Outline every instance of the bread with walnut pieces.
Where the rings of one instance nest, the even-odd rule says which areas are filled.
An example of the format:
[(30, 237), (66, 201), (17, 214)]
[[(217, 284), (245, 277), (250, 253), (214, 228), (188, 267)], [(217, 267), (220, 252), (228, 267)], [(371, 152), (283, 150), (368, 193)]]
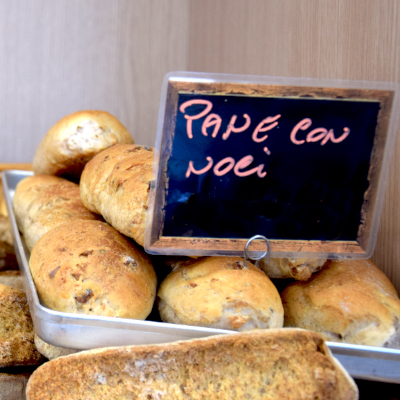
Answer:
[(23, 235), (26, 245), (30, 251), (41, 236), (58, 225), (78, 219), (95, 220), (101, 218), (96, 214), (91, 212), (83, 205), (80, 196), (80, 192), (78, 184), (59, 177), (47, 175), (33, 175), (22, 179), (17, 185), (13, 199), (13, 206), (17, 224), (19, 229)]
[(106, 148), (118, 143), (135, 143), (131, 135), (119, 120), (108, 112), (96, 110), (86, 110), (84, 111), (79, 111), (64, 117), (51, 127), (37, 148), (33, 161), (33, 170), (35, 174), (46, 174), (60, 176), (73, 181), (78, 182), (81, 173), (85, 165), (93, 156)]
[(320, 272), (316, 274), (307, 282), (295, 282), (289, 285), (281, 294), (284, 307), (285, 321), (285, 327), (298, 327), (319, 332), (326, 340), (338, 342), (375, 346), (398, 347), (400, 343), (400, 300), (394, 287), (384, 273), (369, 260), (330, 260)]
[(73, 224), (67, 223), (53, 229), (41, 237), (33, 248), (29, 262), (31, 273), (38, 293), (43, 302), (50, 308), (58, 311), (94, 315), (124, 318), (145, 319), (151, 312), (155, 298), (157, 281), (154, 269), (148, 257), (129, 240), (105, 222), (85, 220), (76, 220)]
[(143, 246), (149, 193), (153, 164), (154, 152), (152, 148), (136, 145), (115, 145), (94, 157), (86, 166), (82, 174), (80, 183), (81, 197), (83, 204), (92, 211), (101, 214), (105, 220), (120, 232), (136, 241), (139, 245)]
[(311, 274), (318, 272), (322, 268), (326, 261), (326, 259), (307, 259), (271, 258), (267, 261), (264, 257), (256, 265), (261, 269), (272, 279), (282, 279), (293, 278), (297, 280), (304, 281), (308, 280), (313, 275)]
[(15, 288), (0, 284), (0, 368), (13, 366), (30, 365), (38, 365), (44, 361), (43, 357), (37, 350), (34, 343), (34, 333), (33, 324), (28, 305), (26, 296), (24, 292)]
[(353, 380), (333, 356), (319, 334), (296, 329), (253, 330), (252, 331), (157, 345), (143, 345), (90, 350), (52, 360), (37, 369), (30, 378), (27, 387), (27, 400), (37, 400), (47, 398), (54, 400), (146, 399), (171, 400), (197, 399), (218, 400), (247, 399), (252, 400), (290, 399), (357, 400), (358, 389)]
[(235, 257), (204, 257), (180, 264), (165, 278), (161, 284), (157, 295), (159, 312), (162, 320), (166, 322), (241, 331), (259, 328), (279, 328), (283, 326), (283, 308), (279, 294), (275, 286), (265, 274), (248, 261), (245, 267), (243, 258)]

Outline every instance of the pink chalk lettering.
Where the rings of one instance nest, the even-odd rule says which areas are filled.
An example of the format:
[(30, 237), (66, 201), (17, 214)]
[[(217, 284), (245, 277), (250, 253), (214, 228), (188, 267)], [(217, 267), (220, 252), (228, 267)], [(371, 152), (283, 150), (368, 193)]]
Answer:
[(213, 159), (209, 156), (205, 158), (208, 162), (208, 164), (203, 168), (199, 170), (195, 170), (193, 165), (193, 161), (189, 161), (189, 165), (185, 175), (187, 179), (189, 177), (191, 173), (193, 173), (197, 175), (200, 175), (210, 170), (213, 164)]
[(268, 131), (272, 129), (278, 125), (278, 122), (275, 122), (282, 116), (279, 114), (273, 117), (268, 117), (264, 119), (258, 124), (253, 133), (252, 136), (253, 141), (258, 143), (263, 141), (267, 139), (268, 135), (264, 135), (262, 138), (258, 137), (258, 133), (260, 132), (264, 132)]
[(316, 142), (321, 140), (326, 136), (328, 132), (327, 129), (323, 128), (317, 128), (308, 133), (308, 134), (306, 138), (306, 142)]
[(265, 147), (263, 148), (264, 152), (268, 155), (271, 155), (271, 151), (267, 148), (269, 147)]
[(297, 137), (299, 130), (305, 131), (307, 129), (311, 126), (312, 122), (311, 118), (305, 118), (295, 125), (295, 126), (291, 132), (290, 137), (291, 141), (295, 144), (300, 145), (306, 142), (308, 143), (321, 141), (321, 146), (326, 144), (329, 140), (333, 143), (339, 143), (346, 139), (350, 133), (350, 129), (347, 127), (343, 128), (343, 133), (340, 137), (336, 138), (334, 134), (334, 130), (330, 128), (329, 132), (326, 128), (320, 127), (314, 129), (308, 133), (305, 140), (299, 140)]
[[(229, 172), (233, 167), (235, 164), (235, 160), (231, 157), (227, 157), (223, 159), (216, 164), (213, 170), (215, 175), (218, 176), (222, 176)], [(227, 166), (223, 168), (221, 167), (227, 164)]]
[(246, 121), (245, 124), (241, 127), (238, 128), (234, 126), (237, 119), (237, 115), (233, 115), (224, 134), (222, 135), (222, 139), (225, 140), (229, 137), (231, 132), (238, 133), (245, 131), (250, 125), (251, 121), (250, 116), (249, 118), (248, 114), (242, 114)]
[(185, 102), (180, 106), (179, 110), (183, 113), (185, 113), (186, 108), (191, 106), (194, 105), (206, 105), (205, 109), (201, 112), (197, 114), (192, 116), (185, 114), (184, 117), (187, 121), (187, 134), (190, 139), (194, 138), (193, 137), (192, 128), (192, 121), (195, 120), (199, 119), (206, 115), (211, 111), (212, 107), (212, 102), (207, 100), (199, 99), (193, 99), (195, 100), (190, 100)]
[(214, 128), (213, 132), (211, 136), (214, 138), (216, 137), (219, 131), (221, 124), (222, 120), (220, 116), (214, 113), (210, 113), (205, 119), (202, 125), (201, 131), (204, 136), (208, 136), (207, 129), (208, 128), (214, 126)]
[(350, 129), (347, 127), (346, 127), (343, 129), (343, 133), (340, 137), (336, 138), (335, 138), (334, 134), (333, 129), (330, 129), (323, 141), (322, 139), (321, 145), (327, 144), (325, 143), (329, 140), (330, 140), (334, 143), (339, 143), (346, 139), (347, 137), (350, 133)]
[(306, 118), (302, 120), (297, 124), (295, 126), (291, 132), (290, 137), (290, 139), (294, 144), (299, 145), (303, 144), (306, 141), (302, 140), (297, 140), (296, 137), (298, 131), (300, 130), (304, 130), (308, 129), (311, 125), (312, 124), (312, 120), (310, 118)]
[(255, 173), (261, 178), (265, 177), (267, 173), (262, 171), (264, 166), (264, 164), (260, 164), (260, 165), (256, 167), (246, 171), (240, 171), (243, 169), (249, 166), (254, 160), (253, 156), (249, 155), (244, 157), (235, 164), (234, 171), (235, 175), (236, 175), (240, 177), (245, 177)]

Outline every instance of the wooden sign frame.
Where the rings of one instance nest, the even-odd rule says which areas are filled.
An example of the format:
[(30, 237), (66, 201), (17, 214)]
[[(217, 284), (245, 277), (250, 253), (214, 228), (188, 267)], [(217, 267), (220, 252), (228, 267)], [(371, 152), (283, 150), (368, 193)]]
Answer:
[[(390, 111), (397, 108), (398, 104), (396, 84), (386, 83), (306, 79), (195, 73), (185, 72), (181, 73), (173, 72), (165, 77), (162, 91), (152, 184), (150, 194), (145, 239), (145, 250), (149, 253), (155, 254), (200, 256), (205, 255), (242, 255), (249, 238), (191, 237), (168, 236), (163, 234), (164, 226), (166, 195), (169, 186), (167, 170), (168, 161), (171, 156), (177, 113), (178, 100), (181, 93), (239, 96), (278, 98), (293, 98), (332, 99), (342, 101), (354, 100), (380, 102), (368, 175), (369, 186), (365, 193), (361, 214), (361, 218), (356, 240), (297, 240), (268, 238), (271, 246), (271, 257), (326, 258), (367, 258), (372, 255), (375, 245), (392, 151), (399, 118)], [(261, 241), (253, 241), (251, 251), (258, 252), (265, 250), (265, 243)]]

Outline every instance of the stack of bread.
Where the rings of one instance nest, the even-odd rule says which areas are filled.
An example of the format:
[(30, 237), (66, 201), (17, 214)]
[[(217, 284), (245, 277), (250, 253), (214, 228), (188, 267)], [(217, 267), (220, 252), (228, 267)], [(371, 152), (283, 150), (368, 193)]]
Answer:
[(3, 193), (2, 184), (0, 178), (0, 398), (7, 400), (19, 400), (25, 398), (25, 390), (28, 379), (34, 369), (46, 360), (37, 349), (34, 342), (34, 329), (22, 280), (18, 267), (13, 245), (12, 237), (5, 200)]
[[(150, 258), (142, 251), (154, 153), (152, 148), (137, 145), (119, 121), (105, 112), (86, 111), (68, 116), (53, 127), (38, 148), (33, 165), (34, 175), (18, 183), (14, 198), (14, 209), (19, 228), (31, 252), (30, 270), (41, 300), (51, 309), (68, 312), (145, 320), (155, 309), (163, 322), (218, 328), (241, 332), (237, 334), (165, 345), (129, 347), (81, 352), (58, 358), (75, 350), (55, 348), (36, 337), (38, 348), (50, 361), (38, 369), (28, 383), (28, 399), (43, 398), (43, 393), (51, 393), (52, 398), (129, 398), (135, 393), (146, 398), (282, 398), (290, 392), (292, 398), (357, 399), (357, 389), (350, 377), (337, 364), (323, 343), (324, 339), (379, 346), (394, 346), (399, 336), (400, 301), (392, 284), (371, 262), (344, 261), (275, 259), (261, 261), (257, 266), (238, 257), (166, 258), (163, 271), (158, 276)], [(354, 301), (362, 287), (371, 289), (361, 305)], [(280, 293), (276, 281), (292, 283)], [(360, 273), (359, 267), (369, 272)], [(371, 310), (363, 313), (362, 308)]]

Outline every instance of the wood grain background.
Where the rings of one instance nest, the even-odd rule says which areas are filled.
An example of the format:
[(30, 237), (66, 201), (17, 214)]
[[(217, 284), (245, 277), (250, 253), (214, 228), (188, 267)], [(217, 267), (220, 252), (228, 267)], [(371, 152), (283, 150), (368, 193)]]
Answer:
[[(129, 129), (138, 143), (153, 146), (155, 140), (161, 83), (164, 75), (171, 70), (183, 70), (285, 76), (400, 82), (400, 2), (396, 0), (109, 0), (12, 0), (0, 0), (0, 162), (31, 162), (37, 144), (50, 127), (64, 115), (80, 109), (104, 109), (116, 115)], [(373, 258), (400, 290), (400, 187), (397, 181), (400, 171), (400, 143), (398, 139), (393, 158), (376, 250)]]

